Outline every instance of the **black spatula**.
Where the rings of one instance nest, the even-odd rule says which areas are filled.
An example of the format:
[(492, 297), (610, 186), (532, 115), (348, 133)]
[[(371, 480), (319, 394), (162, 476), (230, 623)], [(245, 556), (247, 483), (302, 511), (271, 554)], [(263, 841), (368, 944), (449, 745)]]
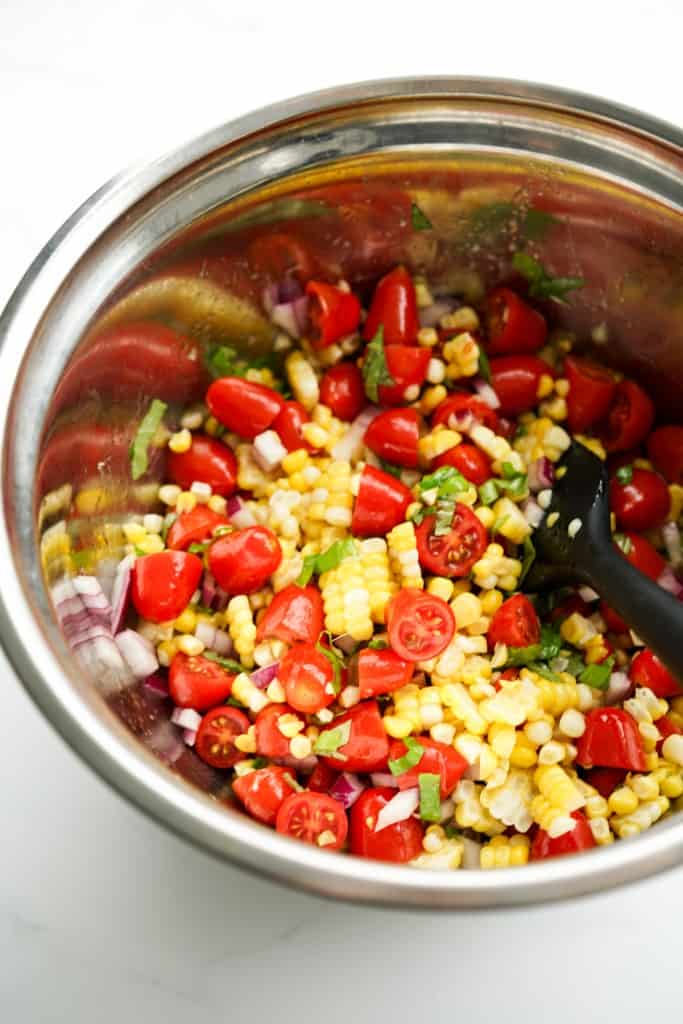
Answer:
[(525, 581), (525, 588), (532, 591), (573, 582), (589, 585), (626, 621), (634, 632), (664, 663), (679, 680), (683, 681), (683, 603), (632, 566), (619, 551), (611, 538), (607, 472), (604, 463), (583, 445), (574, 442), (561, 463), (567, 470), (554, 486), (551, 503), (533, 537), (537, 558)]

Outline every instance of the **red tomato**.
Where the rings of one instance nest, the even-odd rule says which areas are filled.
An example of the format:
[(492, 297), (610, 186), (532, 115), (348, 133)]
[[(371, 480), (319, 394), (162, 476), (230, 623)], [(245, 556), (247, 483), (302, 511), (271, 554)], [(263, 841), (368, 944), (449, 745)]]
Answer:
[(652, 401), (643, 389), (633, 381), (625, 379), (617, 384), (612, 404), (599, 432), (600, 436), (607, 451), (612, 452), (626, 451), (639, 445), (645, 438), (651, 429), (654, 419), (655, 411)]
[(354, 504), (351, 531), (355, 536), (384, 536), (395, 526), (404, 520), (406, 510), (413, 499), (411, 491), (400, 481), (385, 472), (366, 465), (361, 474), (359, 490)]
[(199, 504), (192, 511), (181, 513), (171, 526), (168, 532), (166, 542), (169, 549), (185, 550), (191, 543), (200, 543), (210, 538), (216, 527), (229, 525), (226, 517), (212, 511), (208, 506)]
[(665, 522), (668, 516), (671, 503), (668, 487), (662, 477), (655, 473), (644, 469), (633, 468), (631, 482), (621, 484), (616, 474), (612, 476), (609, 489), (610, 506), (615, 515), (619, 527), (638, 531), (648, 530)]
[(461, 443), (449, 449), (436, 458), (434, 462), (435, 469), (444, 466), (451, 466), (455, 468), (470, 482), (478, 486), (486, 482), (492, 475), (492, 469), (491, 462), (487, 455), (474, 445), (469, 443)]
[(421, 565), (430, 572), (440, 576), (452, 577), (463, 577), (469, 574), (473, 566), (482, 556), (487, 546), (488, 536), (486, 529), (469, 507), (461, 503), (456, 503), (450, 533), (436, 536), (433, 531), (436, 521), (435, 516), (427, 516), (417, 528), (416, 532), (419, 558)]
[(533, 409), (539, 402), (538, 390), (542, 375), (555, 377), (554, 370), (543, 360), (533, 355), (513, 355), (492, 359), (490, 365), (492, 385), (500, 402), (499, 414), (509, 416), (516, 415)]
[[(432, 427), (442, 425), (458, 429), (458, 418), (470, 413), (472, 417), (495, 432), (499, 432), (500, 427), (499, 418), (491, 407), (480, 399), (466, 392), (453, 392), (439, 404), (433, 414)], [(452, 423), (450, 417), (454, 417)]]
[(624, 769), (612, 768), (594, 768), (585, 772), (585, 780), (592, 786), (607, 800), (612, 792), (622, 784), (627, 773)]
[(277, 814), (276, 829), (280, 833), (329, 850), (337, 850), (341, 848), (347, 836), (348, 824), (344, 808), (340, 802), (327, 795), (314, 792), (301, 792), (292, 794), (285, 799)]
[(635, 533), (626, 531), (624, 535), (629, 549), (627, 553), (619, 548), (631, 564), (653, 580), (657, 580), (666, 566), (665, 560), (646, 539)]
[[(443, 800), (453, 791), (464, 773), (469, 767), (469, 762), (451, 746), (425, 737), (419, 737), (418, 741), (423, 748), (423, 753), (419, 763), (397, 777), (399, 789), (410, 789), (419, 785), (419, 774), (424, 773), (438, 774), (440, 778), (440, 795)], [(403, 740), (394, 740), (390, 746), (389, 757), (390, 761), (397, 760), (406, 754), (407, 748)]]
[(303, 449), (313, 451), (312, 446), (304, 440), (301, 431), (304, 424), (310, 422), (310, 418), (302, 405), (295, 401), (286, 401), (271, 426), (277, 433), (284, 446), (288, 452)]
[(683, 484), (683, 426), (671, 425), (657, 428), (650, 435), (647, 441), (647, 448), (649, 457), (656, 467), (666, 478), (671, 483)]
[(221, 587), (229, 594), (248, 594), (260, 589), (281, 563), (282, 551), (277, 537), (270, 529), (260, 526), (252, 526), (220, 537), (212, 543), (208, 551), (209, 568)]
[(309, 316), (312, 322), (315, 334), (312, 340), (317, 347), (326, 347), (354, 333), (359, 326), (361, 309), (359, 300), (354, 294), (329, 284), (317, 281), (309, 281), (306, 286), (306, 293), (309, 297)]
[(221, 442), (212, 438), (194, 435), (190, 449), (182, 453), (168, 452), (167, 465), (168, 475), (172, 481), (187, 491), (196, 480), (211, 485), (213, 493), (223, 496), (232, 494), (236, 486), (237, 466), (236, 459), (231, 449)]
[(284, 687), (287, 701), (294, 709), (306, 714), (314, 714), (334, 701), (335, 693), (333, 688), (334, 672), (331, 661), (311, 644), (299, 643), (292, 647), (281, 660), (278, 672), (278, 678)]
[(381, 650), (367, 648), (359, 653), (357, 665), (358, 683), (361, 701), (370, 698), (389, 693), (407, 684), (413, 673), (413, 665), (401, 658), (391, 649)]
[(569, 392), (567, 398), (568, 423), (572, 432), (584, 433), (589, 427), (601, 420), (608, 412), (612, 403), (616, 387), (616, 381), (612, 372), (589, 359), (566, 357), (564, 364), (564, 373), (569, 383)]
[(290, 274), (302, 281), (309, 280), (315, 270), (315, 260), (307, 247), (302, 241), (290, 234), (274, 232), (257, 238), (248, 247), (247, 261), (252, 270), (268, 276), (278, 282)]
[(396, 790), (386, 787), (366, 789), (353, 805), (350, 812), (350, 850), (354, 855), (377, 860), (404, 863), (418, 856), (422, 851), (423, 826), (413, 817), (386, 827), (378, 832), (374, 831), (379, 812), (396, 794)]
[(300, 641), (315, 645), (323, 628), (323, 603), (319, 590), (313, 585), (302, 587), (293, 584), (286, 587), (275, 595), (259, 622), (256, 637), (257, 643), (269, 638), (274, 637), (291, 644)]
[(656, 748), (657, 752), (661, 754), (661, 749), (664, 742), (670, 735), (683, 735), (683, 730), (671, 720), (670, 716), (666, 715), (657, 720), (656, 726), (660, 734), (660, 738), (657, 743)]
[(278, 812), (286, 797), (292, 793), (291, 774), (285, 767), (269, 766), (232, 779), (232, 790), (252, 817), (268, 825), (274, 825)]
[(229, 673), (218, 664), (200, 655), (191, 657), (179, 651), (172, 659), (169, 674), (169, 693), (175, 704), (180, 707), (192, 708), (198, 711), (206, 710), (224, 702), (230, 694), (235, 676)]
[(563, 601), (550, 612), (550, 619), (552, 623), (562, 621), (571, 615), (577, 613), (585, 617), (589, 617), (592, 613), (594, 609), (590, 604), (586, 602), (577, 594), (573, 594)]
[(403, 659), (410, 662), (428, 660), (440, 654), (449, 644), (454, 634), (456, 625), (452, 610), (446, 602), (437, 596), (415, 588), (403, 588), (390, 601), (386, 610), (386, 618), (391, 648)]
[(597, 846), (587, 820), (580, 811), (574, 811), (571, 816), (577, 821), (573, 830), (557, 838), (551, 838), (542, 828), (537, 831), (531, 846), (530, 855), (530, 860), (534, 861), (561, 855), (580, 852)]
[(539, 642), (541, 634), (540, 622), (534, 607), (526, 596), (522, 594), (517, 594), (503, 602), (492, 618), (487, 635), (491, 648), (500, 643), (515, 647), (525, 647)]
[(284, 399), (272, 389), (260, 384), (236, 377), (224, 377), (213, 381), (206, 394), (206, 403), (211, 413), (227, 428), (243, 437), (251, 439), (271, 427), (284, 405)]
[(256, 749), (259, 755), (273, 759), (282, 759), (290, 757), (289, 739), (282, 734), (278, 728), (278, 719), (283, 715), (293, 715), (303, 721), (303, 716), (294, 711), (288, 704), (269, 704), (258, 713), (255, 720)]
[(415, 343), (419, 329), (416, 295), (412, 277), (404, 267), (397, 267), (379, 281), (375, 290), (363, 331), (363, 336), (366, 341), (371, 341), (382, 325), (385, 345), (411, 345)]
[(546, 341), (547, 329), (544, 317), (530, 306), (509, 288), (501, 287), (491, 292), (485, 301), (485, 314), (488, 342), (488, 351), (494, 355), (511, 353), (534, 352), (541, 348)]
[(364, 444), (379, 457), (389, 462), (412, 469), (418, 466), (418, 443), (420, 434), (421, 418), (413, 408), (390, 409), (376, 416), (367, 429), (364, 436)]
[(334, 416), (346, 422), (352, 421), (359, 415), (366, 402), (364, 386), (361, 371), (355, 363), (347, 362), (341, 362), (324, 373), (320, 386), (320, 401), (331, 410)]
[(425, 379), (431, 354), (429, 348), (406, 345), (386, 345), (384, 349), (387, 369), (394, 381), (394, 385), (380, 385), (378, 390), (379, 404), (385, 406), (401, 405), (405, 400), (405, 391), (410, 387), (421, 386)]
[(593, 709), (586, 714), (586, 730), (577, 742), (577, 751), (576, 762), (583, 767), (597, 766), (623, 768), (630, 771), (642, 772), (646, 770), (646, 762), (642, 742), (637, 723), (634, 718), (623, 709), (614, 707), (603, 707)]
[(639, 652), (632, 661), (629, 672), (629, 677), (637, 686), (646, 687), (653, 691), (657, 697), (664, 698), (678, 696), (683, 696), (683, 688), (655, 654), (651, 651), (646, 649)]
[(319, 760), (313, 770), (307, 781), (307, 788), (314, 792), (328, 793), (341, 773), (334, 770), (323, 762)]
[(231, 706), (214, 707), (203, 718), (198, 729), (195, 744), (195, 750), (199, 757), (208, 764), (218, 769), (227, 769), (243, 758), (244, 754), (236, 748), (234, 741), (237, 736), (246, 733), (250, 725), (249, 719), (242, 711)]
[(336, 728), (349, 720), (352, 724), (348, 742), (339, 747), (337, 752), (341, 757), (326, 757), (322, 759), (331, 767), (342, 771), (369, 773), (386, 769), (389, 746), (388, 739), (376, 701), (363, 701), (335, 719), (332, 723), (321, 730), (321, 735), (330, 729)]
[(198, 585), (203, 569), (202, 560), (195, 555), (179, 551), (164, 551), (136, 558), (134, 565), (131, 598), (136, 609), (143, 618), (156, 623), (169, 621), (177, 618), (187, 605)]

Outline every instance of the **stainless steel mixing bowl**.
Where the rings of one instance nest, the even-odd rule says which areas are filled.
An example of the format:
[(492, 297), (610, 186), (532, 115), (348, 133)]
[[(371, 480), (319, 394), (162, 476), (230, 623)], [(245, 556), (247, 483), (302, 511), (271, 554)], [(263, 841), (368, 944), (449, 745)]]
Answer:
[[(128, 468), (129, 424), (154, 396), (178, 403), (193, 396), (199, 383), (156, 359), (121, 349), (115, 325), (139, 319), (160, 320), (203, 344), (218, 340), (267, 351), (273, 332), (257, 305), (262, 282), (247, 260), (255, 245), (275, 264), (307, 262), (319, 272), (353, 278), (362, 288), (399, 259), (428, 274), (438, 289), (473, 295), (509, 269), (510, 254), (523, 239), (559, 273), (580, 274), (588, 283), (559, 314), (559, 323), (601, 346), (602, 357), (638, 375), (656, 394), (662, 416), (679, 417), (683, 364), (683, 135), (674, 128), (590, 97), (516, 82), (447, 78), (368, 83), (287, 101), (217, 129), (168, 156), (116, 178), (85, 203), (46, 246), (19, 284), (0, 321), (0, 399), (3, 448), (2, 525), (4, 547), (0, 613), (1, 641), (22, 682), (54, 726), (90, 766), (149, 815), (205, 849), (261, 874), (326, 895), (393, 905), (450, 908), (517, 904), (568, 897), (640, 878), (683, 861), (683, 815), (677, 814), (633, 841), (512, 871), (431, 873), (331, 854), (283, 838), (216, 799), (222, 783), (189, 753), (168, 766), (154, 754), (155, 713), (111, 666), (78, 660), (65, 643), (50, 602), (49, 587), (80, 564), (104, 574), (122, 554), (119, 524), (126, 514), (152, 507), (164, 464), (161, 450), (148, 477), (132, 485)], [(413, 200), (429, 216), (434, 230), (416, 233), (409, 222)]]

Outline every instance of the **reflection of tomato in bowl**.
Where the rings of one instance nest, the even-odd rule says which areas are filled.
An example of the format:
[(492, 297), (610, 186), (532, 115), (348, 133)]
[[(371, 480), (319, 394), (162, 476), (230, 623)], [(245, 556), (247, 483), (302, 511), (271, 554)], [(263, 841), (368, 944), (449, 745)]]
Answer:
[(55, 724), (94, 767), (155, 816), (197, 843), (255, 869), (331, 895), (437, 907), (551, 899), (632, 878), (677, 862), (681, 850), (678, 688), (665, 669), (594, 594), (570, 592), (551, 599), (526, 593), (522, 576), (533, 558), (533, 535), (568, 439), (578, 435), (608, 458), (616, 543), (631, 562), (672, 591), (678, 583), (682, 448), (676, 385), (681, 375), (679, 140), (673, 130), (586, 99), (497, 85), (481, 96), (466, 82), (378, 86), (300, 102), (188, 148), (94, 201), (71, 225), (70, 241), (29, 274), (3, 318), (8, 474), (22, 496), (7, 527), (17, 571), (3, 582), (3, 641), (22, 678)]

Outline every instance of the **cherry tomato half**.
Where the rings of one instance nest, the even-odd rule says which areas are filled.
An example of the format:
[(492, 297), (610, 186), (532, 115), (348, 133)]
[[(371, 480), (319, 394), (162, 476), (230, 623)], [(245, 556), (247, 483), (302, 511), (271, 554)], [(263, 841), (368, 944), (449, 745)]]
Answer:
[(419, 322), (415, 289), (411, 275), (404, 267), (397, 267), (379, 281), (375, 290), (363, 331), (363, 336), (366, 341), (370, 341), (375, 337), (380, 326), (383, 326), (384, 345), (411, 345), (415, 343), (419, 329)]
[(680, 684), (653, 652), (647, 649), (639, 652), (633, 660), (630, 667), (629, 674), (630, 679), (638, 686), (650, 688), (658, 698), (665, 698), (677, 696), (683, 696), (683, 684)]
[(617, 525), (621, 528), (638, 531), (644, 531), (662, 524), (667, 519), (671, 504), (669, 490), (663, 478), (656, 473), (643, 469), (633, 468), (631, 479), (628, 483), (621, 483), (617, 475), (612, 476), (609, 490), (610, 506), (616, 517)]
[(334, 416), (346, 422), (354, 420), (359, 414), (366, 403), (365, 391), (361, 371), (355, 363), (349, 362), (342, 362), (327, 370), (323, 376), (320, 386), (320, 401), (331, 410)]
[(612, 452), (627, 451), (638, 446), (645, 438), (651, 429), (654, 419), (655, 411), (652, 401), (643, 389), (633, 381), (625, 379), (616, 384), (613, 402), (598, 432), (607, 451)]
[(501, 287), (491, 292), (485, 301), (485, 315), (489, 354), (493, 355), (513, 353), (535, 352), (544, 345), (547, 334), (547, 327), (544, 317), (509, 288)]
[(289, 715), (298, 718), (303, 722), (304, 718), (288, 705), (284, 704), (269, 704), (258, 713), (255, 720), (256, 749), (259, 755), (273, 759), (284, 759), (290, 757), (289, 740), (278, 728), (278, 720), (283, 715)]
[(334, 729), (348, 721), (352, 724), (348, 742), (339, 747), (337, 753), (340, 757), (323, 757), (324, 762), (336, 770), (369, 773), (386, 769), (389, 746), (388, 738), (382, 720), (377, 702), (373, 700), (361, 702), (343, 714), (335, 718), (333, 722), (321, 729), (321, 735), (330, 729)]
[(312, 340), (316, 347), (326, 347), (354, 333), (359, 326), (361, 310), (359, 299), (352, 293), (325, 282), (309, 281), (306, 286), (306, 293), (309, 298), (309, 316), (312, 323), (314, 332)]
[(386, 618), (391, 648), (405, 661), (414, 662), (428, 660), (440, 654), (449, 644), (454, 634), (456, 625), (452, 610), (446, 602), (437, 596), (415, 588), (403, 588), (390, 601), (386, 610)]
[(351, 530), (355, 536), (384, 536), (395, 526), (404, 520), (406, 510), (413, 499), (411, 491), (400, 481), (389, 474), (370, 466), (366, 465), (362, 471), (358, 493), (354, 505)]
[(647, 448), (649, 457), (656, 467), (666, 478), (669, 482), (679, 484), (683, 483), (683, 426), (670, 425), (657, 428), (651, 433), (647, 441)]
[(543, 376), (555, 377), (554, 370), (543, 360), (533, 355), (515, 355), (499, 357), (491, 360), (490, 365), (492, 386), (500, 402), (499, 414), (506, 416), (517, 415), (532, 409), (538, 404), (539, 398), (538, 394), (540, 381)]
[(276, 432), (288, 452), (303, 449), (310, 452), (314, 449), (303, 437), (301, 431), (304, 424), (310, 422), (310, 418), (302, 405), (295, 401), (286, 401), (271, 426)]
[(569, 390), (567, 398), (567, 410), (569, 426), (572, 432), (584, 432), (590, 427), (601, 420), (608, 412), (613, 400), (616, 388), (616, 381), (613, 374), (606, 368), (588, 359), (567, 356), (564, 363), (564, 373), (569, 383)]
[(285, 768), (272, 765), (235, 778), (232, 782), (232, 790), (252, 817), (268, 825), (274, 825), (278, 812), (284, 801), (292, 793), (291, 772)]
[(395, 383), (391, 385), (380, 385), (378, 390), (379, 404), (383, 406), (399, 405), (405, 402), (405, 393), (408, 388), (422, 385), (425, 379), (431, 354), (429, 348), (406, 345), (385, 345), (385, 356), (387, 369)]
[(486, 454), (474, 445), (469, 443), (461, 443), (449, 449), (436, 458), (434, 462), (434, 467), (451, 466), (455, 468), (470, 482), (478, 486), (482, 485), (493, 475), (491, 461)]
[(437, 407), (433, 414), (432, 423), (433, 427), (444, 425), (458, 430), (458, 420), (467, 417), (468, 412), (477, 421), (497, 433), (500, 428), (500, 421), (495, 411), (486, 403), (480, 399), (466, 392), (462, 391), (453, 393), (444, 399)]
[(437, 575), (452, 578), (466, 576), (485, 551), (488, 541), (488, 535), (486, 529), (469, 507), (461, 503), (456, 503), (450, 532), (442, 535), (435, 535), (436, 516), (426, 516), (416, 530), (419, 559), (422, 567)]
[(166, 542), (169, 549), (183, 550), (193, 543), (200, 543), (210, 538), (217, 527), (228, 525), (228, 518), (212, 511), (207, 505), (198, 504), (195, 508), (188, 512), (181, 513), (171, 526), (168, 532)]
[(246, 733), (250, 725), (249, 719), (242, 711), (231, 706), (214, 707), (205, 714), (197, 731), (195, 750), (198, 756), (206, 763), (218, 769), (228, 769), (245, 756), (236, 747), (234, 741), (237, 736)]
[(541, 633), (540, 622), (534, 607), (525, 595), (518, 594), (506, 600), (494, 614), (489, 627), (488, 636), (489, 643), (492, 648), (498, 643), (516, 647), (525, 647), (539, 642)]
[(331, 661), (311, 644), (299, 643), (289, 649), (279, 663), (278, 677), (285, 690), (286, 698), (289, 704), (296, 710), (306, 714), (313, 714), (332, 703), (335, 697), (333, 686), (334, 672)]
[(595, 847), (596, 843), (588, 822), (583, 814), (579, 811), (575, 811), (570, 816), (575, 819), (576, 823), (573, 830), (559, 837), (551, 838), (542, 828), (537, 831), (530, 849), (530, 857), (532, 861), (550, 858), (556, 856), (580, 852)]
[(167, 461), (168, 475), (172, 481), (187, 491), (196, 480), (210, 485), (214, 494), (227, 496), (233, 493), (236, 487), (237, 465), (236, 459), (230, 448), (216, 439), (194, 435), (190, 449), (186, 452), (176, 453), (169, 450)]
[(408, 468), (416, 468), (418, 464), (418, 443), (420, 434), (421, 418), (413, 408), (387, 410), (375, 417), (369, 425), (364, 436), (364, 444), (379, 457), (389, 462)]
[(386, 827), (378, 832), (374, 830), (379, 812), (396, 794), (396, 790), (386, 787), (366, 789), (352, 806), (350, 813), (350, 850), (354, 855), (376, 860), (404, 863), (418, 856), (422, 851), (423, 826), (413, 817)]
[(323, 628), (323, 606), (321, 594), (317, 587), (310, 585), (302, 587), (293, 584), (286, 587), (275, 595), (258, 624), (256, 636), (257, 644), (268, 638), (276, 637), (286, 643), (304, 642), (315, 645)]
[(408, 683), (413, 673), (413, 664), (401, 658), (391, 649), (379, 650), (368, 648), (359, 653), (357, 665), (357, 673), (360, 698), (363, 700), (392, 692)]
[[(413, 788), (419, 786), (419, 775), (423, 773), (439, 774), (440, 778), (440, 795), (443, 800), (453, 791), (464, 773), (469, 767), (469, 762), (451, 746), (425, 737), (421, 737), (417, 740), (423, 749), (423, 753), (418, 763), (397, 777), (399, 789)], [(405, 743), (401, 740), (396, 740), (390, 744), (389, 758), (392, 762), (406, 755), (407, 750)]]
[(586, 730), (577, 742), (577, 750), (576, 761), (580, 766), (589, 768), (594, 766), (622, 768), (631, 771), (642, 772), (646, 770), (646, 760), (638, 725), (634, 718), (624, 709), (615, 707), (601, 707), (590, 710), (586, 715)]
[(212, 415), (231, 431), (249, 439), (253, 439), (271, 426), (283, 407), (285, 401), (276, 391), (261, 384), (236, 377), (224, 377), (213, 381), (206, 394), (206, 403)]
[(252, 526), (220, 537), (212, 543), (208, 551), (209, 568), (221, 587), (229, 594), (248, 594), (260, 589), (280, 564), (282, 556), (280, 544), (275, 534), (268, 527)]
[(143, 618), (155, 623), (166, 622), (177, 618), (187, 605), (198, 585), (203, 569), (202, 560), (195, 555), (180, 551), (171, 551), (167, 550), (137, 558), (133, 568), (131, 599), (137, 611)]
[(169, 694), (178, 707), (192, 708), (198, 711), (206, 710), (224, 702), (230, 694), (235, 676), (229, 673), (218, 664), (200, 655), (190, 656), (178, 651), (172, 659), (169, 674)]
[(341, 848), (346, 838), (348, 830), (348, 822), (344, 808), (340, 802), (327, 795), (314, 792), (291, 793), (285, 800), (277, 813), (276, 828), (278, 832), (317, 846), (322, 849), (337, 850)]

